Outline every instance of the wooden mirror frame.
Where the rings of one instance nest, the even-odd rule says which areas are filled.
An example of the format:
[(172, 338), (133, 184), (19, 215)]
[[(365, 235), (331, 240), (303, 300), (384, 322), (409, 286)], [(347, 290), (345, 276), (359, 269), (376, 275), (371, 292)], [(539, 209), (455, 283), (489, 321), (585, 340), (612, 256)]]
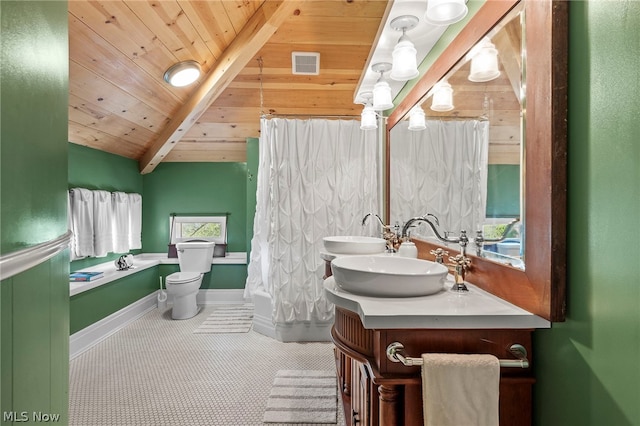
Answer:
[[(469, 282), (550, 321), (564, 321), (566, 304), (566, 236), (567, 94), (568, 22), (568, 2), (553, 0), (488, 0), (478, 11), (387, 119), (385, 198), (387, 224), (390, 216), (390, 131), (460, 59), (520, 1), (524, 1), (526, 53), (525, 144), (524, 166), (525, 252), (525, 271), (471, 255), (472, 265), (466, 277)], [(434, 259), (429, 251), (439, 246), (419, 239), (412, 239), (419, 248), (419, 258)]]

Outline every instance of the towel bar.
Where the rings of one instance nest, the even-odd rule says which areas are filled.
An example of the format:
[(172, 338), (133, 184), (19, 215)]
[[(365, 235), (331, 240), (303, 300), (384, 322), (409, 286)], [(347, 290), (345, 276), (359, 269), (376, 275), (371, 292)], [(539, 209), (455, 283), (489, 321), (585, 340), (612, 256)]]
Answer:
[[(387, 358), (393, 362), (399, 362), (406, 366), (419, 366), (423, 364), (422, 358), (416, 358), (406, 357), (400, 353), (404, 349), (404, 345), (398, 342), (393, 343), (389, 344), (386, 350)], [(529, 368), (529, 363), (527, 357), (527, 352), (523, 345), (518, 344), (514, 344), (509, 347), (510, 352), (518, 359), (512, 360), (499, 360), (500, 367), (508, 367)]]

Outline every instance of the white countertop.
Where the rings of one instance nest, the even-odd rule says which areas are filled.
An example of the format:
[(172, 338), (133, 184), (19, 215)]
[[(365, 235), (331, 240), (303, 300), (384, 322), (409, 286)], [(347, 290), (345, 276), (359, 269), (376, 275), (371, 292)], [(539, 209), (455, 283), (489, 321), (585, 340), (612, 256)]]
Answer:
[(469, 292), (461, 294), (449, 291), (453, 283), (451, 276), (441, 292), (428, 296), (405, 298), (381, 298), (356, 295), (340, 289), (332, 276), (324, 281), (323, 287), (328, 300), (337, 306), (349, 310), (358, 314), (365, 328), (370, 329), (517, 329), (550, 328), (550, 322), (518, 307), (467, 282)]
[[(178, 258), (168, 258), (166, 253), (144, 253), (133, 257), (133, 267), (126, 270), (118, 271), (113, 260), (108, 262), (81, 269), (84, 271), (100, 271), (104, 272), (102, 277), (93, 281), (87, 282), (70, 282), (70, 297), (80, 293), (106, 284), (160, 264), (178, 264)], [(246, 252), (230, 252), (224, 257), (216, 257), (212, 258), (212, 264), (247, 264)]]

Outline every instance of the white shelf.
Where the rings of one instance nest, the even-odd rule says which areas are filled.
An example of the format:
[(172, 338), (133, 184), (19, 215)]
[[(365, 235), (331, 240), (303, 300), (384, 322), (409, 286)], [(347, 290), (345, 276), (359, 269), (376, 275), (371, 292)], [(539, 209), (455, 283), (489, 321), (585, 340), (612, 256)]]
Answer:
[[(103, 276), (96, 280), (88, 282), (70, 282), (70, 297), (78, 294), (109, 283), (152, 267), (162, 264), (178, 264), (178, 258), (168, 258), (166, 253), (145, 253), (134, 256), (133, 267), (127, 270), (118, 271), (113, 261), (107, 262), (82, 269), (82, 271), (100, 271), (104, 272)], [(223, 257), (216, 257), (212, 258), (212, 265), (227, 264), (246, 264), (246, 252), (232, 252)]]

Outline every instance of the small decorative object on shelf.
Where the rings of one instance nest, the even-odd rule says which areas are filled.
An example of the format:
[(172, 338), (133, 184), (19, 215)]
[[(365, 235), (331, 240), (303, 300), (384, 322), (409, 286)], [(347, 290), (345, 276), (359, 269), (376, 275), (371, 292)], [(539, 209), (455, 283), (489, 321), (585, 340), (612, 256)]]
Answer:
[(95, 272), (79, 271), (70, 274), (70, 282), (86, 282), (95, 280), (100, 278), (103, 276), (103, 272)]

